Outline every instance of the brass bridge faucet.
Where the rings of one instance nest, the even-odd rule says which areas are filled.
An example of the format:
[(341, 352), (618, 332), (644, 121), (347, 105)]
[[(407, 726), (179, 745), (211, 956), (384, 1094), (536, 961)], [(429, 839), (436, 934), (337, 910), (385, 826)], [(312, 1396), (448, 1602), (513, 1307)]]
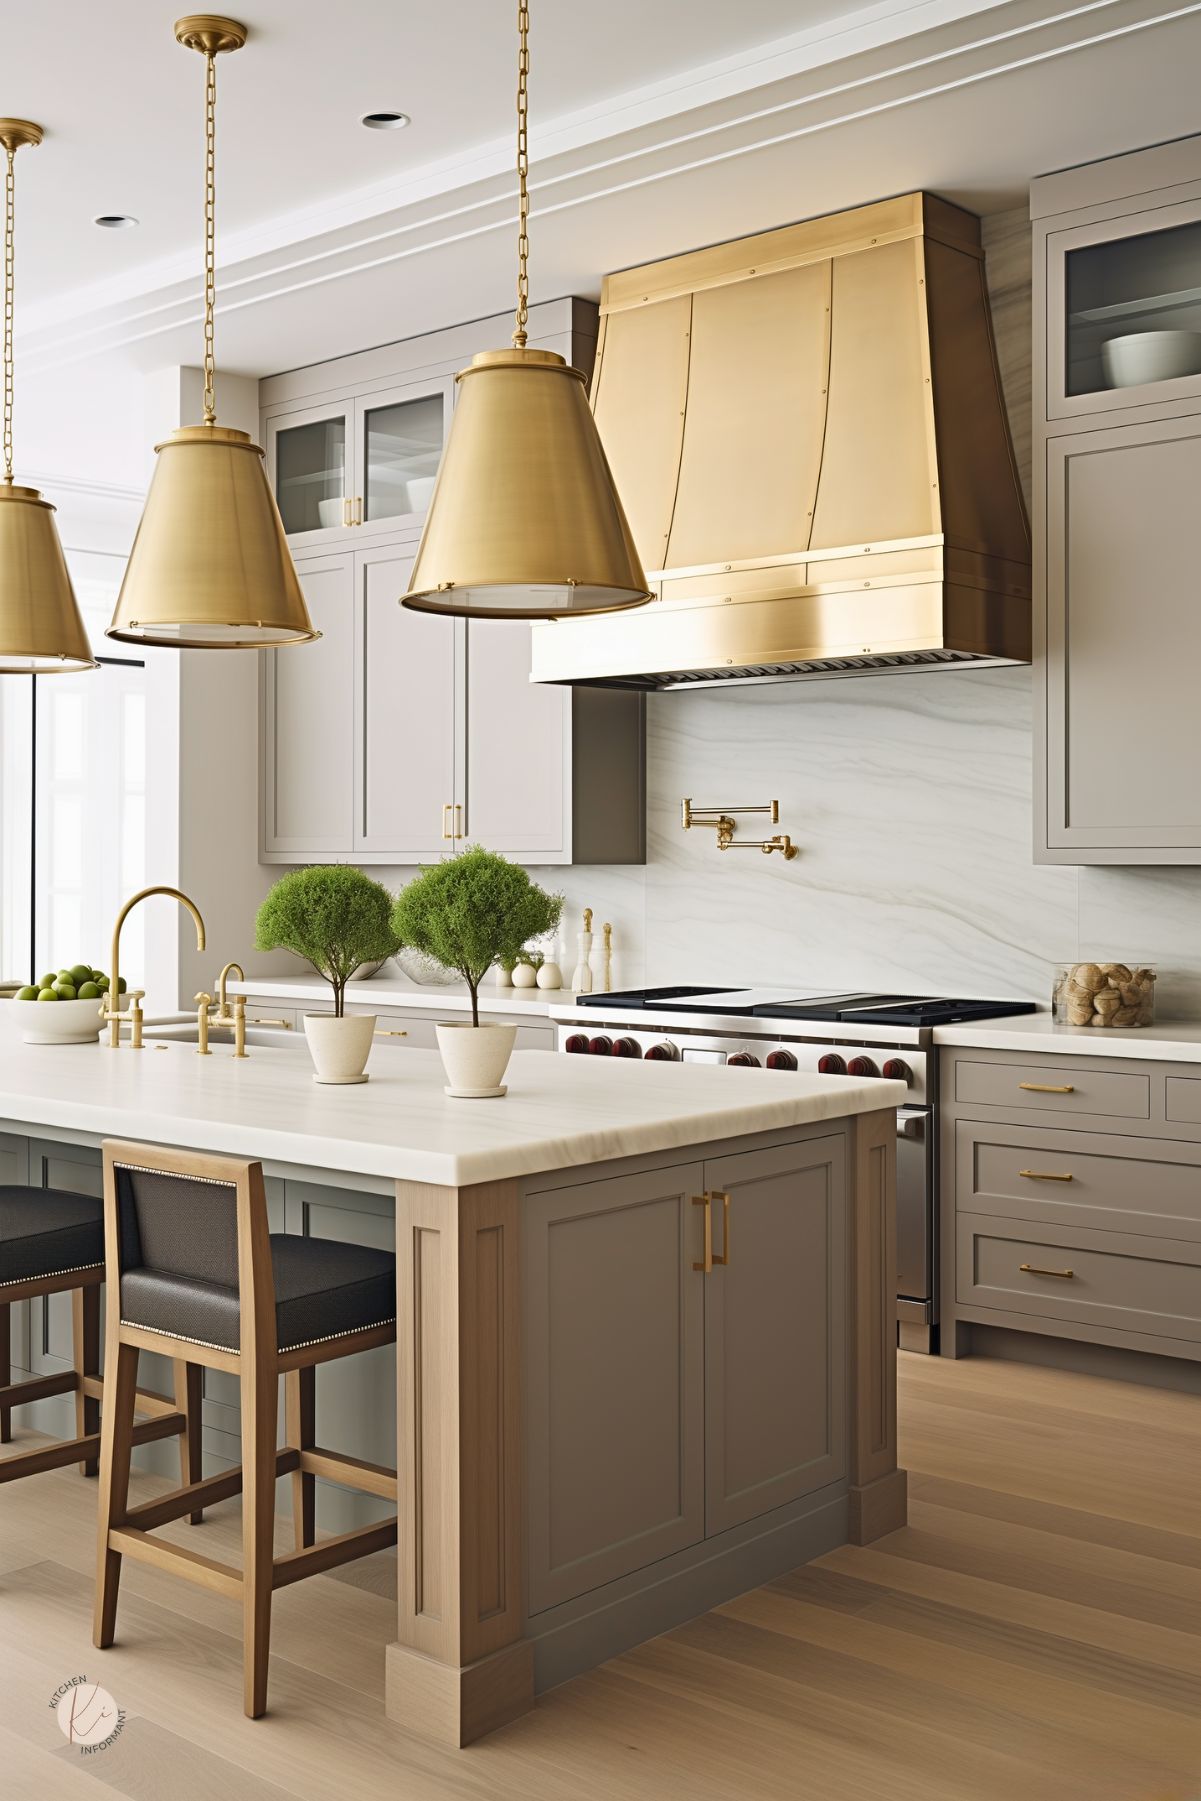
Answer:
[[(238, 962), (230, 961), (220, 971), (217, 980), (216, 1012), (209, 1014), (215, 997), (207, 992), (196, 993), (198, 1034), (197, 1055), (209, 1055), (209, 1031), (215, 1028), (228, 1027), (234, 1031), (234, 1059), (246, 1059), (246, 998), (244, 994), (235, 994), (231, 1013), (226, 983), (235, 970), (238, 980), (245, 981), (245, 972)], [(281, 1019), (256, 1019), (254, 1023), (288, 1028), (291, 1022)]]
[(127, 1007), (122, 1010), (119, 974), (120, 935), (124, 922), (134, 907), (147, 898), (160, 894), (175, 899), (190, 913), (195, 923), (198, 950), (205, 949), (205, 930), (202, 916), (193, 902), (177, 888), (158, 884), (138, 892), (127, 901), (118, 915), (113, 932), (110, 966), (110, 984), (101, 1018), (109, 1023), (109, 1043), (111, 1048), (119, 1048), (121, 1023), (128, 1020), (131, 1029), (130, 1046), (135, 1049), (142, 1049), (143, 1014), (139, 1002), (144, 996), (145, 990), (131, 990), (127, 997)]
[(719, 851), (735, 848), (759, 848), (766, 856), (778, 850), (787, 861), (797, 857), (799, 847), (793, 844), (789, 835), (778, 833), (764, 840), (736, 840), (734, 815), (768, 815), (772, 824), (778, 824), (779, 806), (777, 799), (762, 805), (715, 807), (695, 807), (690, 797), (682, 800), (682, 828), (687, 831), (694, 825), (715, 827)]

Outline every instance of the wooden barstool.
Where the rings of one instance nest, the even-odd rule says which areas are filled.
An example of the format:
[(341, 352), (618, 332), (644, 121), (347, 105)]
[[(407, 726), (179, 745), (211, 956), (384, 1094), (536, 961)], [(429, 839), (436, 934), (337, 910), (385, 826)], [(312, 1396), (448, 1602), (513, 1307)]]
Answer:
[[(131, 1556), (243, 1601), (244, 1709), (252, 1719), (265, 1712), (272, 1590), (397, 1543), (397, 1517), (314, 1543), (312, 1486), (319, 1475), (349, 1489), (396, 1501), (396, 1472), (317, 1448), (313, 1441), (313, 1372), (317, 1364), (396, 1340), (395, 1260), (390, 1252), (269, 1231), (261, 1164), (251, 1161), (111, 1141), (104, 1146), (104, 1199), (107, 1255), (106, 1364), (109, 1399), (103, 1415), (94, 1642), (102, 1650), (113, 1643), (122, 1556)], [(133, 1508), (127, 1503), (137, 1353), (144, 1348), (178, 1358), (184, 1340), (190, 1361), (239, 1375), (243, 1464)], [(242, 1570), (152, 1537), (154, 1529), (188, 1512), (239, 1493), (243, 1495)], [(296, 1550), (274, 1556), (274, 1480), (291, 1473), (296, 1514)], [(277, 1449), (278, 1377), (286, 1376), (286, 1446)]]
[[(23, 1404), (65, 1393), (75, 1394), (76, 1437), (0, 1458), (0, 1484), (78, 1462), (84, 1475), (96, 1475), (100, 1448), (99, 1420), (105, 1391), (100, 1372), (99, 1290), (104, 1277), (103, 1204), (94, 1197), (67, 1191), (20, 1185), (0, 1185), (0, 1443), (11, 1443), (11, 1412)], [(67, 1291), (72, 1292), (73, 1350), (71, 1370), (12, 1384), (10, 1358), (10, 1306), (19, 1300)], [(199, 1473), (200, 1439), (199, 1372), (177, 1361), (174, 1400), (143, 1389), (135, 1392), (136, 1409), (149, 1417), (132, 1426), (133, 1445), (179, 1434), (183, 1480)]]

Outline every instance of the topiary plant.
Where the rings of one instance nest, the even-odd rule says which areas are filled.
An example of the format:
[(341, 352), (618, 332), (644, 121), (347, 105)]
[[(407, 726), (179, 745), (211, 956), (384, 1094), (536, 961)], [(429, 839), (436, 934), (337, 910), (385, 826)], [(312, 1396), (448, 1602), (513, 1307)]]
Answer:
[(390, 922), (392, 897), (386, 888), (351, 866), (313, 866), (284, 875), (272, 888), (257, 913), (255, 941), (257, 950), (287, 949), (307, 960), (332, 985), (335, 1017), (343, 1017), (345, 984), (361, 965), (390, 957), (401, 946)]
[(563, 905), (562, 896), (549, 894), (533, 883), (523, 869), (499, 855), (473, 844), (457, 855), (422, 871), (399, 895), (392, 912), (392, 927), (402, 943), (419, 949), (462, 976), (471, 995), (473, 1026), (479, 1026), (478, 987), (493, 963), (516, 962), (527, 940), (550, 932), (558, 925)]

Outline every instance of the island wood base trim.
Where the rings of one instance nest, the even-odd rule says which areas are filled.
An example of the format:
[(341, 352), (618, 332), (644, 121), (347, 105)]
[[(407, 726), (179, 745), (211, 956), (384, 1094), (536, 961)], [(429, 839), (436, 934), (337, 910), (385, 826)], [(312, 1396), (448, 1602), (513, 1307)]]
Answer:
[(520, 1640), (467, 1666), (453, 1667), (402, 1644), (392, 1643), (387, 1647), (385, 1704), (388, 1717), (404, 1729), (437, 1745), (453, 1748), (464, 1747), (530, 1710), (534, 1699), (534, 1650), (531, 1641)]
[[(896, 1264), (896, 1114), (889, 1109), (857, 1116), (849, 1122), (852, 1139), (850, 1269), (851, 1316), (850, 1463), (853, 1529), (857, 1504), (859, 1528), (868, 1535), (852, 1541), (862, 1543), (906, 1523), (904, 1472), (897, 1469), (896, 1379), (897, 1347), (895, 1326)], [(892, 1495), (888, 1503), (864, 1498), (877, 1488)]]
[(907, 1471), (899, 1468), (861, 1487), (852, 1486), (849, 1496), (849, 1542), (856, 1545), (867, 1545), (907, 1524)]
[(538, 1695), (617, 1655), (848, 1543), (848, 1496), (842, 1486), (837, 1493), (807, 1500), (778, 1514), (711, 1539), (609, 1585), (591, 1595), (550, 1610), (528, 1622), (534, 1650), (534, 1689)]

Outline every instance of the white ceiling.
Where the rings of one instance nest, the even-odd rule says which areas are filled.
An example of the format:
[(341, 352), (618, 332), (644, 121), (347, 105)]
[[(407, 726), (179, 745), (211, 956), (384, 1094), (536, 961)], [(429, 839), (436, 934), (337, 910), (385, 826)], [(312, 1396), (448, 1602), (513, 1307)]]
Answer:
[[(1201, 0), (885, 0), (862, 9), (825, 0), (532, 0), (533, 298), (596, 294), (605, 271), (921, 186), (983, 212), (1022, 204), (1033, 175), (1200, 130)], [(247, 49), (220, 62), (218, 364), (246, 374), (266, 374), (506, 309), (513, 287), (514, 0), (446, 0), (424, 8), (370, 0), (249, 0)], [(0, 111), (40, 119), (48, 139), (19, 160), (18, 332), (35, 468), (45, 468), (71, 409), (94, 404), (101, 434), (138, 436), (140, 425), (113, 410), (130, 373), (198, 359), (202, 63), (172, 40), (179, 0), (40, 0), (4, 22)], [(410, 130), (366, 132), (359, 114), (384, 107), (411, 113)], [(90, 223), (98, 211), (136, 214), (140, 229), (109, 234)], [(38, 421), (39, 378), (58, 396)], [(95, 45), (77, 35), (98, 17), (105, 29)]]

